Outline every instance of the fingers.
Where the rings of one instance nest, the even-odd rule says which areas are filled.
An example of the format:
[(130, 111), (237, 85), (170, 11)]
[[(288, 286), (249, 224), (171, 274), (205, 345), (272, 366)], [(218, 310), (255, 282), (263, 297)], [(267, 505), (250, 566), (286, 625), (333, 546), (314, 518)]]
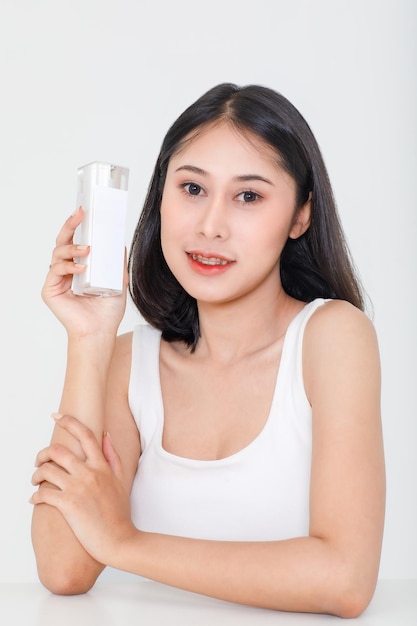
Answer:
[(70, 274), (79, 273), (85, 270), (85, 265), (74, 260), (75, 258), (81, 260), (86, 257), (87, 257), (90, 252), (90, 247), (81, 245), (69, 244), (54, 248), (50, 266), (50, 270), (55, 274), (59, 276), (64, 276)]
[[(107, 484), (111, 474), (121, 482), (123, 474), (121, 461), (107, 432), (103, 437), (102, 448), (99, 444), (92, 430), (70, 415), (52, 414), (56, 424), (68, 432), (80, 443), (85, 459), (82, 459), (64, 445), (55, 443), (43, 449), (38, 453), (35, 463), (36, 469), (32, 477), (32, 484), (38, 486), (38, 490), (31, 496), (30, 503), (35, 504), (46, 503), (63, 510), (67, 502), (83, 501), (85, 494), (96, 492), (99, 476)], [(78, 494), (75, 500), (73, 494)]]
[(65, 222), (57, 236), (56, 241), (56, 246), (53, 252), (51, 266), (55, 267), (58, 264), (62, 266), (64, 261), (67, 261), (66, 267), (72, 267), (68, 264), (68, 260), (73, 262), (74, 257), (82, 258), (89, 254), (89, 250), (88, 246), (79, 246), (73, 243), (74, 235), (76, 229), (82, 221), (84, 216), (84, 211), (80, 206)]
[[(53, 414), (52, 416), (58, 426), (65, 430), (78, 440), (85, 455), (87, 461), (93, 463), (99, 463), (103, 461), (103, 454), (96, 437), (91, 429), (86, 426), (74, 417), (69, 415)], [(51, 446), (50, 448), (54, 448), (56, 446)]]
[(70, 456), (73, 457), (74, 455), (68, 448), (62, 445), (55, 443), (41, 450), (38, 454), (35, 461), (35, 467), (40, 467), (43, 463), (53, 462), (60, 466), (65, 468), (67, 472), (71, 471), (71, 460)]
[(62, 491), (65, 489), (66, 484), (66, 480), (68, 477), (68, 473), (61, 467), (52, 462), (45, 462), (35, 471), (32, 477), (32, 485), (36, 486), (46, 482)]
[[(39, 486), (38, 490), (30, 499), (31, 504), (47, 503), (57, 507), (61, 506), (61, 501), (54, 491), (58, 490), (62, 492), (67, 491), (71, 484), (71, 480), (75, 479), (79, 487), (83, 481), (89, 483), (88, 476), (106, 462), (104, 456), (93, 432), (74, 417), (67, 415), (53, 414), (54, 421), (78, 440), (85, 455), (85, 460), (80, 458), (64, 445), (55, 443), (41, 450), (38, 454), (35, 461), (36, 469), (32, 477), (32, 484)], [(43, 485), (48, 482), (48, 487)]]
[[(79, 246), (73, 243), (74, 234), (76, 229), (82, 221), (84, 214), (83, 208), (79, 207), (65, 222), (56, 239), (56, 246), (53, 251), (50, 269), (53, 268), (55, 273), (59, 275), (64, 275), (70, 273), (74, 265), (74, 258), (82, 258), (89, 255), (89, 246)], [(82, 266), (76, 269), (81, 269)]]
[(35, 464), (37, 468), (33, 474), (31, 483), (35, 486), (39, 486), (37, 490), (28, 501), (33, 504), (47, 503), (57, 507), (60, 503), (60, 496), (57, 495), (57, 491), (61, 493), (65, 491), (68, 485), (68, 481), (71, 475), (77, 474), (76, 468), (82, 468), (82, 462), (72, 452), (62, 445), (54, 444), (38, 452)]
[(55, 507), (59, 509), (62, 504), (62, 491), (54, 488), (41, 485), (36, 492), (33, 493), (29, 500), (30, 503), (34, 505), (41, 504), (48, 504)]
[(102, 445), (103, 454), (111, 469), (114, 475), (121, 481), (123, 477), (123, 470), (121, 461), (119, 456), (114, 447), (109, 433), (107, 431), (103, 436), (103, 447)]
[(56, 241), (56, 246), (61, 246), (72, 243), (75, 230), (82, 220), (84, 216), (84, 212), (82, 207), (78, 207), (74, 212), (65, 222), (57, 236)]
[(82, 261), (90, 252), (89, 248), (84, 246), (78, 246), (73, 243), (73, 239), (75, 230), (84, 217), (84, 213), (81, 207), (73, 215), (68, 218), (60, 231), (56, 240), (56, 246), (53, 251), (50, 266), (41, 293), (43, 299), (47, 304), (55, 296), (64, 294), (70, 289), (72, 281), (72, 275), (84, 272), (86, 267)]

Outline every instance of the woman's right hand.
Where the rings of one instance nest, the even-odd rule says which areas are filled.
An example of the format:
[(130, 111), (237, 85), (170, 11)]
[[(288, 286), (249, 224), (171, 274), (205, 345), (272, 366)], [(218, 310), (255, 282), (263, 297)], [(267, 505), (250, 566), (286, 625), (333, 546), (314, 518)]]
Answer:
[(123, 317), (126, 304), (126, 295), (128, 279), (127, 270), (125, 265), (125, 277), (123, 294), (109, 297), (89, 296), (79, 296), (74, 294), (71, 289), (73, 275), (82, 273), (86, 267), (83, 263), (74, 263), (74, 258), (83, 259), (89, 256), (90, 247), (78, 246), (73, 243), (74, 231), (85, 215), (81, 207), (65, 221), (65, 222), (56, 239), (56, 246), (53, 251), (51, 264), (42, 289), (42, 298), (57, 318), (65, 327), (69, 336), (78, 336), (82, 337), (93, 334), (115, 334)]

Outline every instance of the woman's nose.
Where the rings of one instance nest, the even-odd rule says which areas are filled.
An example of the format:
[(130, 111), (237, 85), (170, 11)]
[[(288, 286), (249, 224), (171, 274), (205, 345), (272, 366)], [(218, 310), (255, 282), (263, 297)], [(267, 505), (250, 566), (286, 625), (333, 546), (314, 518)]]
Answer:
[(226, 239), (229, 235), (228, 213), (225, 204), (221, 199), (217, 198), (206, 204), (201, 213), (198, 225), (199, 233), (208, 239), (212, 239), (219, 238)]

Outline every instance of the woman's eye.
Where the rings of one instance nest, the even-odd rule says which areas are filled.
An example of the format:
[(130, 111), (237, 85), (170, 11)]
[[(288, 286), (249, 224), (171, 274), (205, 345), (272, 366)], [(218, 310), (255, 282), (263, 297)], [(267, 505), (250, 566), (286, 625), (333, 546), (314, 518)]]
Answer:
[(253, 191), (248, 191), (241, 192), (238, 197), (243, 201), (243, 202), (248, 203), (254, 202), (260, 198), (259, 194)]
[(202, 190), (201, 186), (195, 183), (187, 183), (183, 185), (183, 187), (189, 195), (197, 196), (200, 195), (200, 194)]

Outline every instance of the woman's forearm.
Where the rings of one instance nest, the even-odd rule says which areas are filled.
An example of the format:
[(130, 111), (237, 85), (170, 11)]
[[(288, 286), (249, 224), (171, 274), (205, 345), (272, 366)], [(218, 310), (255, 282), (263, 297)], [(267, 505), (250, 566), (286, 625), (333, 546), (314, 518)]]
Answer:
[(343, 552), (326, 540), (313, 537), (304, 537), (275, 542), (224, 542), (197, 540), (142, 532), (138, 531), (136, 536), (114, 555), (112, 566), (173, 586), (232, 602), (285, 611), (328, 613), (346, 617), (354, 617), (364, 610), (372, 597), (376, 580), (375, 568), (364, 560), (354, 565), (355, 559), (344, 558)]
[[(32, 540), (40, 579), (43, 584), (52, 591), (65, 594), (80, 593), (86, 591), (93, 585), (103, 566), (92, 558), (81, 545), (62, 515), (55, 507), (44, 504), (34, 508), (32, 522)], [(114, 338), (105, 336), (99, 338), (69, 340), (67, 366), (59, 412), (73, 415), (90, 427), (100, 442), (103, 433), (105, 393), (108, 369), (114, 345)], [(56, 425), (50, 443), (64, 445), (82, 458), (83, 454), (78, 441)]]
[[(59, 413), (73, 415), (92, 430), (100, 442), (103, 432), (106, 388), (108, 372), (115, 344), (116, 336), (104, 335), (91, 338), (75, 338), (70, 340), (68, 344), (67, 363), (65, 378), (59, 409)], [(73, 451), (80, 448), (78, 442), (61, 429), (55, 429), (52, 440), (59, 441), (63, 438)]]

